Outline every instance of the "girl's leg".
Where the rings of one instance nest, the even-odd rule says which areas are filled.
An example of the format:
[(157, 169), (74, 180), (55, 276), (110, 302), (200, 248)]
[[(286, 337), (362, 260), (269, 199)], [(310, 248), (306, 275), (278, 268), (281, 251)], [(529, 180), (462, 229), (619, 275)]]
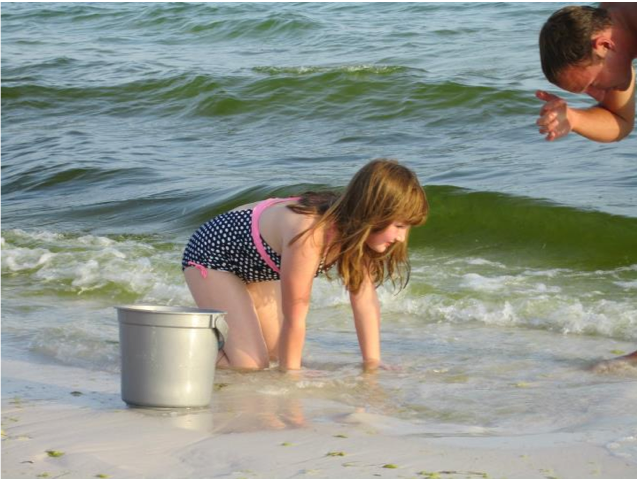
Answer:
[[(187, 284), (198, 308), (215, 309), (227, 311), (226, 320), (230, 329), (223, 350), (227, 358), (229, 367), (244, 369), (263, 369), (269, 366), (268, 352), (255, 307), (245, 284), (232, 273), (208, 269), (207, 277), (203, 278), (199, 270), (193, 267), (185, 268), (184, 274)], [(222, 360), (219, 364), (222, 368), (225, 364)]]
[(267, 346), (270, 360), (278, 360), (278, 346), (283, 316), (281, 306), (281, 294), (280, 281), (270, 281), (266, 282), (253, 283), (246, 286), (251, 297), (256, 310), (264, 340)]

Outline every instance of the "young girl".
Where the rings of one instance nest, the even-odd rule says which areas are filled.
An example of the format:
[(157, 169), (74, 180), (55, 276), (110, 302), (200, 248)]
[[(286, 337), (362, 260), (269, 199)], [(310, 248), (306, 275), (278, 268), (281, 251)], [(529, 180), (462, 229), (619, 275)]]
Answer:
[(365, 369), (374, 369), (380, 365), (380, 308), (375, 288), (387, 279), (403, 288), (408, 281), (409, 271), (406, 242), (410, 227), (424, 223), (428, 212), (427, 200), (415, 174), (394, 160), (373, 160), (357, 172), (342, 195), (331, 193), (306, 193), (296, 198), (272, 199), (243, 206), (218, 216), (201, 226), (191, 238), (184, 252), (182, 266), (187, 284), (198, 307), (225, 310), (229, 331), (218, 366), (246, 369), (268, 368), (270, 360), (278, 360), (281, 370), (300, 370), (310, 296), (314, 277), (334, 267), (349, 293), (359, 343)]

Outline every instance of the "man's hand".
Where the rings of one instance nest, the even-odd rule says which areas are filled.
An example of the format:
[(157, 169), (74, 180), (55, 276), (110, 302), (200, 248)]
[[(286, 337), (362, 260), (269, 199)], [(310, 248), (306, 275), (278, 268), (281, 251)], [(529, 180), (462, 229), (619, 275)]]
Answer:
[(545, 102), (540, 111), (540, 117), (536, 123), (539, 127), (539, 134), (546, 135), (545, 140), (551, 141), (565, 136), (572, 131), (572, 124), (568, 117), (569, 108), (565, 100), (557, 96), (544, 91), (539, 90), (535, 93), (537, 98)]

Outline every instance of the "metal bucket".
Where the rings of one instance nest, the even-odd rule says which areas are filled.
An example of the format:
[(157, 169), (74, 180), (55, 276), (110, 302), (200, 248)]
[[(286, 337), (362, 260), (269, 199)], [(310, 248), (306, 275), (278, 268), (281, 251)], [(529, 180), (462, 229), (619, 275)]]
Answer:
[(209, 405), (211, 399), (219, 344), (227, 333), (227, 325), (224, 319), (225, 313), (221, 311), (183, 307), (140, 305), (115, 306), (118, 312), (121, 360), (121, 393), (123, 401), (132, 406), (177, 408), (182, 407), (204, 407)]

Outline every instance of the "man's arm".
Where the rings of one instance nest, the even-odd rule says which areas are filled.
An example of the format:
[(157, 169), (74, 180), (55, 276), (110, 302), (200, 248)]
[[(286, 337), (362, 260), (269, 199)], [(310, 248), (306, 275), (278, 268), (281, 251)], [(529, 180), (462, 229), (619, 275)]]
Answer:
[(625, 91), (612, 90), (607, 92), (602, 102), (595, 106), (588, 109), (582, 109), (570, 108), (565, 100), (555, 95), (542, 91), (535, 92), (537, 97), (546, 102), (540, 112), (540, 117), (537, 121), (540, 133), (546, 136), (547, 141), (552, 141), (566, 135), (572, 131), (594, 141), (603, 142), (611, 142), (618, 141), (626, 137), (634, 129), (635, 113), (635, 70), (633, 69), (630, 87)]

